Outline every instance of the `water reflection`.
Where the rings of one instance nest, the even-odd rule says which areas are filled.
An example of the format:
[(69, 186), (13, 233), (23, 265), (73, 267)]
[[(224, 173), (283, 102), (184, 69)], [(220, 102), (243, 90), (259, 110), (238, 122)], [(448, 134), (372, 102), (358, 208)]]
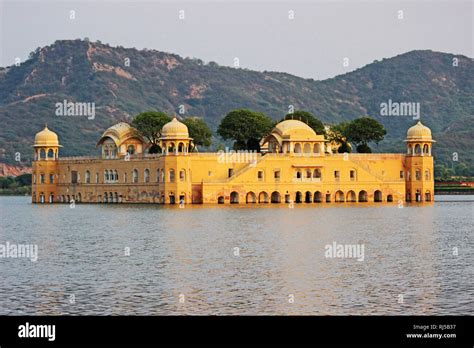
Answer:
[[(0, 197), (1, 220), (0, 242), (39, 244), (39, 262), (33, 263), (26, 259), (0, 259), (1, 286), (0, 291), (0, 314), (91, 314), (108, 315), (233, 314), (319, 314), (324, 315), (347, 314), (473, 314), (472, 298), (474, 294), (471, 282), (473, 275), (472, 202), (439, 202), (429, 205), (414, 205), (401, 209), (394, 205), (296, 205), (294, 210), (283, 205), (261, 207), (235, 206), (188, 206), (184, 209), (163, 206), (131, 205), (77, 205), (73, 210), (67, 205), (43, 206), (31, 205), (27, 197)], [(362, 263), (354, 259), (324, 258), (325, 245), (334, 242), (345, 244), (365, 244), (365, 258)], [(458, 247), (459, 255), (453, 255), (453, 247)], [(129, 248), (131, 255), (125, 256), (125, 248)], [(69, 302), (73, 293), (76, 303)]]

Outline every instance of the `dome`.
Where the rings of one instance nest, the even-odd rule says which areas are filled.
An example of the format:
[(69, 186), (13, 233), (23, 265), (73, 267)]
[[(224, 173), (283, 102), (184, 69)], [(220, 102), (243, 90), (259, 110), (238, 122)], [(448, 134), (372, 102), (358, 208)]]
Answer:
[(290, 138), (293, 140), (313, 140), (317, 135), (316, 133), (310, 126), (303, 122), (298, 120), (286, 120), (277, 124), (272, 131), (272, 133), (277, 133), (280, 137), (285, 138)]
[(38, 132), (35, 136), (34, 146), (37, 147), (49, 146), (50, 147), (56, 147), (60, 146), (57, 134), (51, 131), (45, 125), (45, 127), (42, 131)]
[(182, 139), (189, 138), (189, 135), (188, 128), (185, 124), (181, 122), (175, 117), (172, 120), (164, 125), (161, 132), (161, 138), (166, 139)]
[(419, 120), (418, 123), (415, 125), (409, 128), (407, 132), (407, 140), (432, 140), (432, 136), (431, 131), (428, 127), (424, 126)]
[(102, 135), (97, 145), (102, 144), (107, 138), (111, 138), (118, 147), (125, 141), (131, 138), (139, 138), (138, 131), (127, 123), (123, 122), (120, 122), (108, 128)]

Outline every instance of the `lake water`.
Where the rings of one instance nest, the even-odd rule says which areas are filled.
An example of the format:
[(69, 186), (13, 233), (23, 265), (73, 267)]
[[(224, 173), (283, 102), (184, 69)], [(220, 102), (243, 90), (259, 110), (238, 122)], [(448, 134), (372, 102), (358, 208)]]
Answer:
[[(474, 300), (473, 196), (436, 196), (437, 202), (429, 205), (412, 205), (400, 208), (396, 205), (354, 204), (298, 204), (292, 210), (286, 205), (248, 206), (188, 206), (184, 208), (156, 205), (76, 205), (73, 209), (68, 205), (31, 205), (29, 197), (0, 197), (0, 244), (37, 244), (39, 257), (35, 263), (27, 258), (0, 258), (0, 315), (57, 315), (61, 314), (134, 315), (206, 314), (217, 315), (283, 314), (308, 315), (409, 314), (474, 314)], [(357, 244), (364, 247), (364, 259), (325, 257), (325, 245), (340, 244)]]

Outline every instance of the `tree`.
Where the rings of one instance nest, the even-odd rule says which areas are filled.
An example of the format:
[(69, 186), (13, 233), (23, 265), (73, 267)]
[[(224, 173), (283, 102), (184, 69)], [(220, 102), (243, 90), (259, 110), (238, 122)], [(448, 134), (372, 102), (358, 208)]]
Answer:
[(15, 180), (19, 185), (20, 186), (26, 186), (31, 185), (32, 179), (32, 174), (23, 174), (16, 177)]
[(245, 109), (238, 109), (230, 112), (223, 118), (218, 128), (217, 133), (225, 140), (229, 139), (234, 140), (233, 150), (255, 150), (260, 151), (260, 147), (259, 142), (261, 138), (269, 133), (273, 127), (274, 124), (271, 118), (261, 112), (257, 112)]
[(295, 120), (299, 120), (303, 122), (308, 124), (317, 134), (322, 135), (326, 135), (324, 124), (312, 114), (309, 112), (301, 110), (298, 110), (288, 114), (284, 117), (284, 120), (295, 119)]
[(167, 123), (171, 121), (171, 117), (165, 113), (160, 111), (147, 111), (139, 114), (135, 116), (132, 122), (132, 126), (138, 131), (138, 133), (149, 141), (151, 145), (149, 149), (149, 153), (160, 153), (161, 149), (159, 146), (159, 139), (161, 135), (161, 130), (163, 126)]
[(330, 127), (330, 131), (326, 135), (328, 141), (334, 145), (339, 144), (337, 151), (339, 153), (349, 153), (353, 151), (347, 140), (346, 135), (349, 124), (348, 122), (341, 122), (340, 124), (334, 125)]
[(207, 147), (211, 145), (212, 141), (212, 132), (211, 130), (203, 119), (198, 117), (188, 117), (183, 120), (184, 124), (188, 127), (189, 135), (193, 140), (193, 145), (205, 146)]
[(366, 144), (360, 144), (358, 145), (357, 145), (356, 149), (358, 153), (372, 153), (372, 149)]
[(361, 117), (350, 122), (344, 130), (347, 140), (356, 144), (358, 152), (372, 152), (367, 143), (372, 142), (378, 143), (385, 137), (386, 131), (382, 124), (376, 120), (369, 117)]

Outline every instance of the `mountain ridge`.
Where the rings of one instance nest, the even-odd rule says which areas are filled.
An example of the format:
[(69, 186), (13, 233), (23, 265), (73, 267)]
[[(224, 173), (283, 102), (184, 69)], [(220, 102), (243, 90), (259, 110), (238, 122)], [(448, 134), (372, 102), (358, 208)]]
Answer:
[[(421, 106), (421, 120), (431, 128), (438, 143), (434, 151), (441, 163), (450, 164), (452, 153), (458, 152), (460, 162), (471, 166), (473, 158), (470, 149), (474, 145), (470, 135), (473, 129), (473, 63), (470, 57), (426, 50), (416, 50), (375, 61), (350, 72), (324, 80), (307, 79), (280, 72), (258, 71), (222, 66), (212, 62), (205, 63), (197, 58), (183, 58), (178, 55), (154, 50), (140, 50), (81, 40), (61, 40), (33, 52), (28, 60), (19, 65), (0, 68), (0, 116), (8, 126), (0, 134), (0, 161), (14, 163), (14, 153), (20, 152), (24, 161), (31, 161), (31, 146), (34, 135), (47, 122), (59, 135), (64, 147), (62, 153), (66, 155), (93, 154), (96, 140), (105, 129), (119, 121), (130, 121), (132, 114), (151, 109), (159, 109), (172, 113), (178, 113), (181, 105), (186, 109), (186, 115), (202, 116), (214, 130), (228, 111), (237, 108), (249, 108), (267, 113), (277, 121), (287, 113), (289, 105), (309, 111), (326, 123), (335, 123), (356, 118), (366, 114), (379, 120), (387, 127), (387, 138), (374, 150), (385, 151), (403, 151), (405, 131), (415, 122), (412, 117), (389, 117), (380, 115), (380, 104), (389, 100), (401, 102), (419, 102)], [(63, 100), (96, 103), (97, 114), (94, 120), (78, 117), (59, 117), (54, 114), (54, 104)], [(454, 58), (458, 58), (458, 66), (453, 66)]]

